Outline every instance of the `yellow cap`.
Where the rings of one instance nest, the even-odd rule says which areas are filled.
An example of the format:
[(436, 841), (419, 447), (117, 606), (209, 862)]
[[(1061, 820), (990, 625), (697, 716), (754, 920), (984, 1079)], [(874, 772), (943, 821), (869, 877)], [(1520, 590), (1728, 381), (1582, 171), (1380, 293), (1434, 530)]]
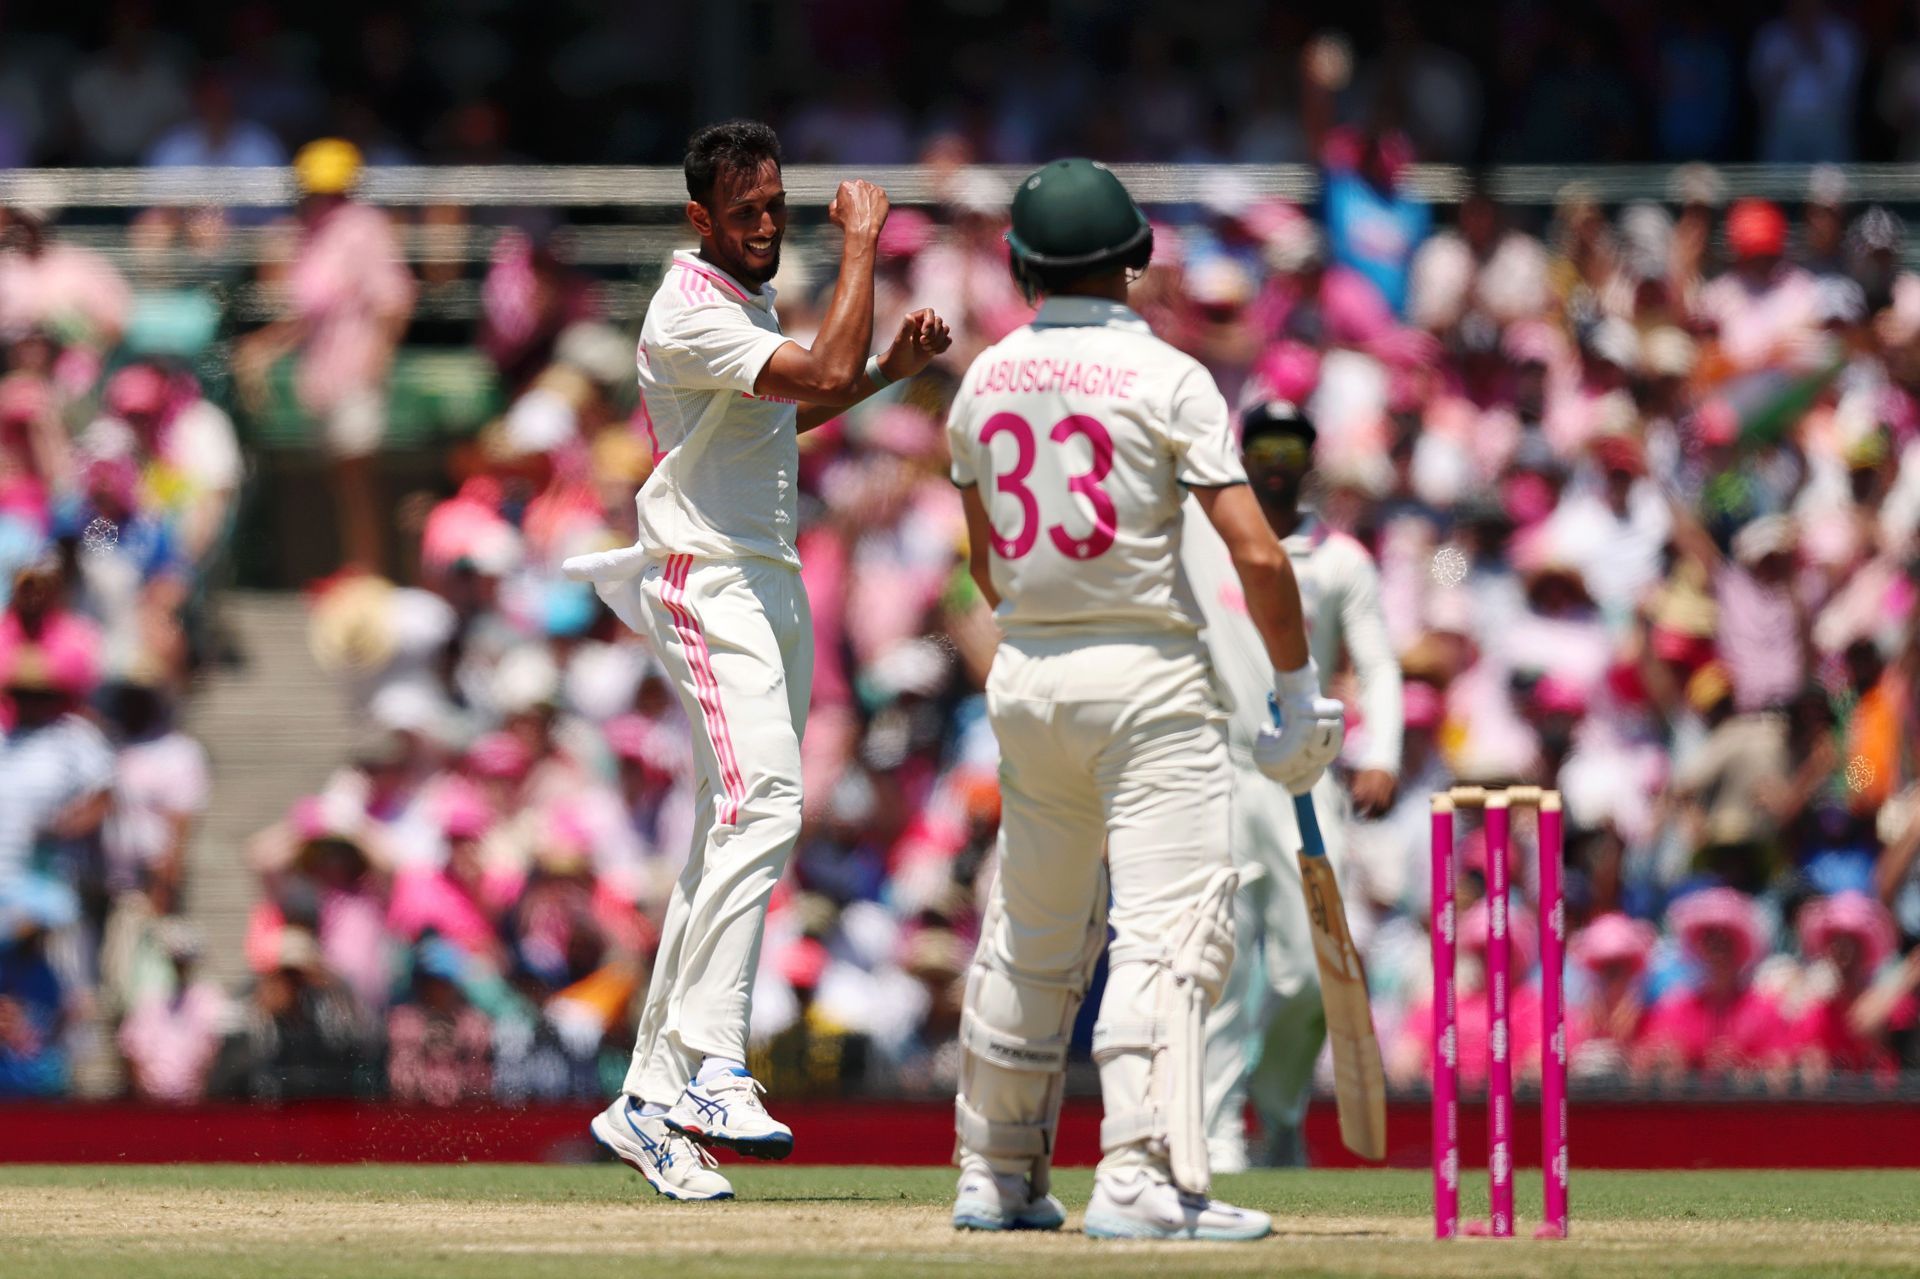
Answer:
[(362, 165), (361, 153), (352, 143), (336, 138), (323, 138), (310, 143), (300, 149), (293, 162), (296, 178), (303, 193), (317, 195), (341, 195), (352, 189), (356, 182)]

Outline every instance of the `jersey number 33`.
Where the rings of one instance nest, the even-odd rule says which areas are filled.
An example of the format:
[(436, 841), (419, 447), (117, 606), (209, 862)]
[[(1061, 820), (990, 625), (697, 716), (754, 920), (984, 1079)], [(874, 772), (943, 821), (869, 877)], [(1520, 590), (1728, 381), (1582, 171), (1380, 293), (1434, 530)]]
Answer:
[[(1086, 536), (1076, 535), (1063, 523), (1049, 524), (1044, 531), (1060, 554), (1076, 561), (1096, 558), (1111, 548), (1115, 540), (1116, 510), (1111, 496), (1100, 486), (1113, 470), (1114, 450), (1111, 436), (1099, 420), (1081, 413), (1061, 418), (1047, 434), (1057, 447), (1077, 437), (1085, 440), (1090, 448), (1090, 469), (1065, 478), (1066, 492), (1083, 499), (1091, 509), (1092, 525)], [(987, 421), (979, 439), (989, 448), (996, 437), (1005, 434), (1013, 439), (1016, 449), (1012, 467), (994, 477), (995, 491), (1012, 499), (1021, 514), (1018, 525), (1008, 534), (1001, 533), (996, 520), (992, 540), (993, 549), (1002, 559), (1017, 560), (1029, 554), (1036, 545), (1043, 523), (1041, 496), (1030, 485), (1037, 457), (1035, 429), (1026, 419), (1012, 412), (998, 412)]]

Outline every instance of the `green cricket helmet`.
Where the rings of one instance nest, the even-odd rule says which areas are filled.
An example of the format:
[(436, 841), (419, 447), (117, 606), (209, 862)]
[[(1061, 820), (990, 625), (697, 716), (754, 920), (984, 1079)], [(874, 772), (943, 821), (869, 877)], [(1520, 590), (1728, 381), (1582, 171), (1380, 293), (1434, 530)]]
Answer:
[(1151, 257), (1153, 234), (1147, 218), (1109, 168), (1096, 160), (1073, 158), (1054, 161), (1037, 170), (1021, 183), (1012, 201), (1010, 230), (1006, 234), (1013, 276), (1029, 297), (1113, 266), (1144, 269)]

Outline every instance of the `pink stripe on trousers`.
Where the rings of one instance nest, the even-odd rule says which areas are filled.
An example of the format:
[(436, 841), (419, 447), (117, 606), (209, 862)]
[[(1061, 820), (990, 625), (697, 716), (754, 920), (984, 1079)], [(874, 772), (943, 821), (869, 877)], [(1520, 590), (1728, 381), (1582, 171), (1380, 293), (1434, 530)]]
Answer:
[(729, 731), (709, 651), (697, 621), (684, 599), (686, 582), (693, 558), (682, 554), (669, 558), (660, 598), (674, 620), (674, 628), (686, 652), (704, 722), (718, 762), (725, 794), (716, 814), (721, 823), (736, 824), (746, 790)]

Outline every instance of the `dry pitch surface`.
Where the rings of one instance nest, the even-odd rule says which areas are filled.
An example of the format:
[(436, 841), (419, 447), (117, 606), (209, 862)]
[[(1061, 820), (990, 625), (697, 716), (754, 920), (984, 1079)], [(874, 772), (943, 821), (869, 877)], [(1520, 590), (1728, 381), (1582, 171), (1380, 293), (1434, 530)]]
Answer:
[[(740, 1200), (687, 1206), (657, 1199), (637, 1177), (620, 1167), (0, 1167), (0, 1275), (10, 1279), (267, 1276), (511, 1276), (515, 1279), (723, 1275), (800, 1279), (804, 1276), (1043, 1275), (1053, 1279), (1147, 1275), (1643, 1276), (1920, 1275), (1920, 1173), (1585, 1173), (1574, 1180), (1575, 1238), (1567, 1241), (1431, 1241), (1425, 1173), (1272, 1171), (1220, 1179), (1219, 1194), (1275, 1213), (1277, 1236), (1252, 1245), (1112, 1244), (1078, 1235), (1079, 1213), (1059, 1235), (960, 1236), (946, 1224), (950, 1174), (944, 1170), (731, 1166)], [(1084, 1207), (1089, 1174), (1063, 1172), (1060, 1188), (1071, 1209)], [(1528, 1231), (1539, 1212), (1537, 1176), (1521, 1207)]]

